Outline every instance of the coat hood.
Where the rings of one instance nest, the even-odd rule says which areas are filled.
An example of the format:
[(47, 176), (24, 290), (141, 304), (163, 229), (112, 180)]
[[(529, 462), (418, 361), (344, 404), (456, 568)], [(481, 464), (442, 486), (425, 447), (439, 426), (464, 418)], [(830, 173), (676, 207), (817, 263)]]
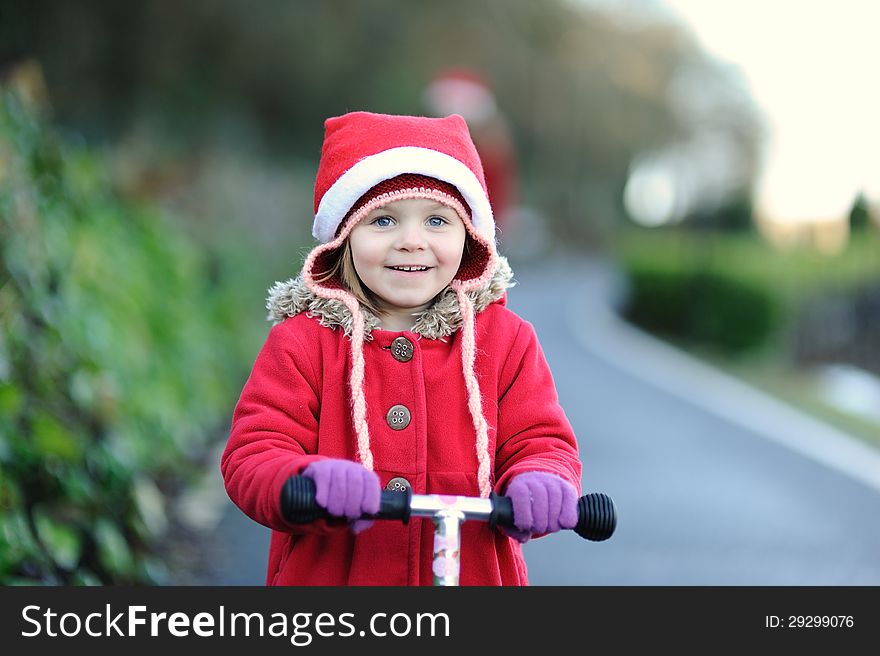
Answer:
[[(352, 336), (353, 318), (350, 309), (340, 300), (318, 296), (307, 287), (304, 277), (300, 275), (283, 282), (277, 282), (269, 289), (266, 304), (268, 312), (267, 320), (277, 324), (287, 318), (305, 312), (319, 319), (321, 325), (331, 328), (342, 328), (347, 336)], [(464, 320), (456, 293), (449, 285), (438, 296), (430, 307), (416, 316), (413, 332), (427, 338), (436, 339), (448, 337), (461, 327)], [(467, 292), (476, 312), (480, 312), (494, 302), (506, 303), (506, 290), (514, 286), (513, 273), (506, 258), (498, 255), (496, 270), (483, 286)], [(363, 306), (365, 337), (369, 339), (371, 331), (380, 326), (379, 319)]]

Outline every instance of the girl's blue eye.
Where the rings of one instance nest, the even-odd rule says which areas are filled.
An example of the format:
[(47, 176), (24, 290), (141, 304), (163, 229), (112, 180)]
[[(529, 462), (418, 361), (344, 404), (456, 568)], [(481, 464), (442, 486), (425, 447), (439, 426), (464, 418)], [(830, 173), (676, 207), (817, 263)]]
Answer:
[(439, 216), (429, 217), (428, 222), (431, 227), (442, 227), (446, 222), (446, 220)]
[(391, 217), (385, 216), (381, 216), (374, 219), (372, 223), (380, 227), (388, 227), (392, 225), (392, 221)]

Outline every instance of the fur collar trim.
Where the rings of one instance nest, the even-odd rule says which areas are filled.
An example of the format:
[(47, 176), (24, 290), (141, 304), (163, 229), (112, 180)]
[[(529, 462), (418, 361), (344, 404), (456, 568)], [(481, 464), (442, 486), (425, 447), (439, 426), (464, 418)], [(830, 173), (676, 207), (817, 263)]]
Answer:
[[(277, 282), (269, 289), (266, 306), (269, 313), (267, 319), (275, 324), (303, 312), (319, 319), (321, 325), (331, 328), (341, 327), (347, 336), (351, 335), (353, 320), (350, 312), (341, 300), (319, 297), (308, 289), (301, 275), (283, 282)], [(450, 336), (462, 325), (463, 320), (456, 293), (448, 286), (430, 307), (416, 316), (413, 332), (430, 339), (438, 339)], [(502, 299), (508, 289), (514, 286), (513, 273), (506, 258), (498, 255), (498, 265), (495, 272), (486, 285), (476, 290), (467, 293), (473, 303), (475, 312), (480, 312), (493, 303)], [(366, 308), (362, 308), (367, 339), (372, 330), (380, 326), (379, 319)]]

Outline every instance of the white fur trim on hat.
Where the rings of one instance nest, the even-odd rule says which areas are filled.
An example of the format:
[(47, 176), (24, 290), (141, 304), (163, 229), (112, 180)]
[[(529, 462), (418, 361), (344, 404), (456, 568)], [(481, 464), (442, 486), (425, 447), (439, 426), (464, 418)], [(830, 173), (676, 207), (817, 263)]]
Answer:
[(459, 160), (447, 154), (428, 148), (407, 146), (389, 149), (367, 157), (359, 161), (336, 180), (321, 198), (313, 227), (313, 236), (324, 244), (333, 239), (341, 221), (363, 194), (380, 182), (405, 173), (426, 175), (454, 185), (459, 191), (470, 207), (472, 226), (490, 242), (494, 243), (494, 219), (486, 192), (473, 171)]

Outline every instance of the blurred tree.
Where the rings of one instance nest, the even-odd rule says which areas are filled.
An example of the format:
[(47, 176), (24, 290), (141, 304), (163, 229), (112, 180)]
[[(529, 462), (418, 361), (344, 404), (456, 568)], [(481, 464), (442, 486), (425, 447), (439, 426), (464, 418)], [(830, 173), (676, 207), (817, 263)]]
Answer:
[(753, 214), (753, 201), (747, 189), (732, 195), (719, 204), (693, 213), (685, 225), (710, 229), (737, 232), (749, 232), (754, 229)]
[(180, 518), (179, 493), (200, 474), (228, 425), (228, 415), (259, 339), (254, 323), (240, 317), (236, 286), (242, 273), (189, 238), (178, 222), (149, 205), (123, 201), (111, 191), (102, 161), (82, 145), (66, 143), (47, 125), (33, 99), (40, 86), (39, 67), (26, 59), (0, 77), (0, 584), (21, 583), (84, 584), (157, 582), (168, 573), (160, 559)]
[(685, 69), (709, 71), (700, 80), (701, 96), (716, 100), (707, 114), (732, 142), (747, 144), (755, 140), (748, 112), (735, 94), (723, 93), (731, 73), (711, 64), (692, 38), (674, 23), (627, 25), (571, 0), (502, 0), (413, 3), (396, 0), (265, 1), (257, 4), (236, 0), (184, 3), (173, 0), (81, 0), (75, 3), (0, 0), (0, 37), (11, 48), (35, 55), (43, 65), (59, 122), (95, 140), (116, 141), (138, 129), (186, 157), (205, 145), (218, 143), (283, 158), (317, 159), (325, 117), (354, 109), (419, 114), (421, 90), (436, 70), (452, 66), (470, 66), (484, 72), (507, 116), (520, 154), (524, 202), (541, 209), (561, 235), (581, 241), (596, 239), (622, 216), (620, 197), (631, 163), (641, 153), (686, 140), (699, 126), (670, 101), (669, 89)]
[(866, 230), (870, 227), (872, 222), (871, 207), (867, 198), (861, 191), (854, 200), (849, 216), (850, 227), (852, 232), (857, 232)]

